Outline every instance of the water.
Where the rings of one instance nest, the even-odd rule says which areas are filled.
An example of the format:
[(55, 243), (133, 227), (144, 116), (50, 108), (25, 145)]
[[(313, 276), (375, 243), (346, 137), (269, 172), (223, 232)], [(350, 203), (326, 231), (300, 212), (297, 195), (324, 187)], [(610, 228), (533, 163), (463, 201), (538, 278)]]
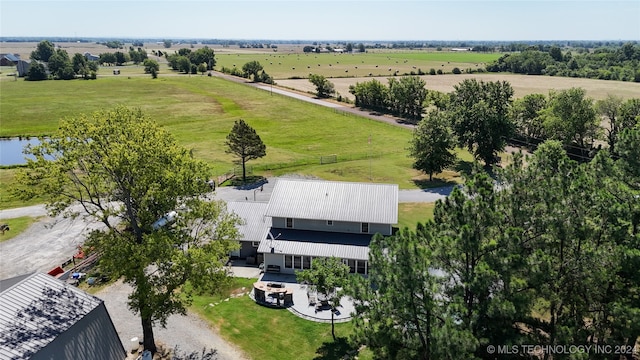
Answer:
[[(39, 140), (36, 138), (25, 139), (13, 138), (7, 139), (3, 137), (0, 141), (0, 165), (16, 165), (27, 164), (26, 156), (22, 152), (25, 146), (29, 144), (39, 144)], [(29, 157), (33, 159), (30, 155)]]

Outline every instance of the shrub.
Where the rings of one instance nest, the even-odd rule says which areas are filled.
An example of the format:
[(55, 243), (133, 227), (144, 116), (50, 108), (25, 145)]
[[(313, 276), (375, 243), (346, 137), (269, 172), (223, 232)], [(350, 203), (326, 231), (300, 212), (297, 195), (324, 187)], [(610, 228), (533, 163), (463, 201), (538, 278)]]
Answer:
[(454, 67), (452, 71), (453, 74), (461, 74), (461, 70), (457, 67)]
[(436, 70), (433, 68), (432, 67), (429, 71), (429, 75), (436, 75)]

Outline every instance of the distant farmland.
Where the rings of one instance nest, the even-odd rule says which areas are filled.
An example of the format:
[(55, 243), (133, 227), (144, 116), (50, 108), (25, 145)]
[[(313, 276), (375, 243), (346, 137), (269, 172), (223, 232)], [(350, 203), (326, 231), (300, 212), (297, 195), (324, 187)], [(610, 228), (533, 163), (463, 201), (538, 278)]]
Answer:
[(269, 53), (216, 53), (216, 69), (219, 70), (223, 67), (241, 69), (244, 64), (251, 61), (258, 61), (263, 66), (265, 71), (275, 79), (306, 78), (311, 73), (333, 78), (344, 77), (390, 76), (394, 74), (428, 73), (431, 68), (450, 73), (455, 66), (463, 70), (484, 68), (485, 63), (498, 59), (503, 54), (495, 53), (448, 52), (421, 52), (400, 51), (396, 52), (344, 53), (281, 53), (277, 52)]
[[(450, 92), (454, 90), (454, 85), (458, 84), (465, 79), (474, 78), (485, 81), (508, 81), (514, 89), (514, 98), (520, 98), (528, 94), (539, 93), (546, 95), (552, 90), (559, 90), (577, 87), (585, 89), (588, 96), (596, 100), (605, 98), (609, 94), (621, 97), (625, 99), (634, 98), (640, 98), (640, 83), (578, 78), (522, 75), (503, 73), (478, 73), (474, 74), (463, 74), (455, 75), (451, 74), (430, 76), (422, 76), (426, 84), (427, 89), (445, 92)], [(353, 96), (349, 92), (349, 86), (358, 82), (370, 81), (371, 78), (338, 78), (329, 80), (335, 85), (336, 91), (343, 96), (353, 100)], [(306, 78), (296, 80), (276, 80), (278, 85), (304, 92), (315, 93), (315, 88)], [(381, 77), (376, 79), (386, 84), (388, 77)]]

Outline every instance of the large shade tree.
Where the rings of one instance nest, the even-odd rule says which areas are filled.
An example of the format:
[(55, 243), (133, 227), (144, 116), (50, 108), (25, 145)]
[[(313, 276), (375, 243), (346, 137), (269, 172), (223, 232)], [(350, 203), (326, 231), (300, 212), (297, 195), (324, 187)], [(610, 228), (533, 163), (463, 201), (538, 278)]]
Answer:
[(238, 157), (238, 162), (242, 165), (243, 182), (246, 182), (246, 163), (247, 161), (260, 158), (266, 156), (266, 146), (262, 141), (260, 137), (253, 128), (246, 123), (243, 119), (240, 119), (235, 122), (231, 131), (227, 136), (226, 144), (229, 148), (225, 152), (233, 154)]
[(473, 79), (468, 79), (454, 86), (454, 91), (451, 95), (451, 100), (449, 104), (449, 109), (453, 115), (453, 129), (460, 146), (464, 146), (478, 158), (484, 161), (485, 165), (491, 165), (498, 161), (497, 153), (505, 148), (507, 139), (512, 135), (514, 126), (509, 113), (513, 94), (513, 89), (507, 81), (486, 82)]
[(414, 131), (410, 146), (410, 156), (414, 158), (413, 168), (429, 174), (429, 181), (432, 181), (433, 173), (438, 173), (455, 163), (456, 155), (453, 151), (455, 144), (453, 136), (449, 126), (449, 121), (446, 116), (446, 113), (438, 110), (432, 110), (425, 119), (422, 119)]
[(59, 130), (47, 138), (42, 138), (39, 145), (27, 148), (26, 152), (36, 156), (19, 175), (24, 196), (37, 195), (46, 196), (48, 208), (52, 214), (82, 215), (104, 224), (103, 228), (90, 233), (86, 244), (100, 254), (100, 270), (114, 278), (121, 278), (133, 288), (128, 300), (129, 308), (140, 315), (145, 349), (156, 352), (153, 325), (158, 323), (164, 326), (169, 315), (176, 313), (184, 315), (191, 300), (182, 285), (189, 280), (195, 289), (212, 289), (226, 278), (225, 264), (229, 251), (236, 247), (238, 218), (227, 212), (224, 202), (207, 202), (200, 196), (209, 190), (205, 181), (210, 173), (206, 164), (193, 158), (187, 149), (178, 146), (172, 136), (148, 118), (139, 110), (118, 107), (112, 110), (103, 110), (90, 115), (80, 115), (62, 121)]

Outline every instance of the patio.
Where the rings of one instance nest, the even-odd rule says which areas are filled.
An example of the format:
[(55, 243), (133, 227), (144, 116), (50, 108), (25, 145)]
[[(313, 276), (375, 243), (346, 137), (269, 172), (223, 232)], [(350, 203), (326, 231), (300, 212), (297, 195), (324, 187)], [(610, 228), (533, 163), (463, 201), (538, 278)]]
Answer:
[[(329, 306), (322, 307), (311, 304), (307, 295), (308, 285), (298, 284), (294, 275), (266, 273), (259, 278), (259, 282), (265, 284), (282, 284), (283, 288), (289, 289), (293, 291), (292, 303), (287, 303), (284, 307), (297, 316), (311, 321), (322, 322), (331, 322), (331, 311)], [(354, 310), (353, 303), (349, 297), (343, 297), (340, 304), (337, 308), (334, 314), (334, 322), (339, 323), (351, 320), (351, 314)], [(255, 290), (255, 286), (250, 295), (253, 300), (259, 303), (256, 299)], [(322, 300), (321, 295), (320, 298), (315, 300)], [(267, 303), (262, 305), (270, 306)]]

